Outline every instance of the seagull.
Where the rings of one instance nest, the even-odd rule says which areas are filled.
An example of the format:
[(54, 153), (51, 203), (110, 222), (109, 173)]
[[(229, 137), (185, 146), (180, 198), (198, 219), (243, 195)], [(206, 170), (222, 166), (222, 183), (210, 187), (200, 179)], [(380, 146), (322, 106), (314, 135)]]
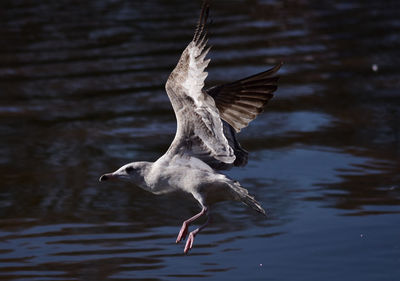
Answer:
[[(154, 162), (134, 162), (126, 164), (114, 172), (103, 174), (98, 181), (118, 180), (127, 181), (141, 188), (154, 194), (164, 194), (179, 191), (190, 194), (197, 200), (201, 207), (201, 212), (184, 221), (177, 237), (176, 244), (187, 238), (184, 250), (185, 255), (192, 248), (195, 236), (208, 225), (210, 219), (209, 212), (212, 205), (218, 202), (230, 200), (242, 202), (261, 214), (266, 215), (265, 211), (240, 183), (219, 172), (237, 166), (246, 166), (248, 159), (248, 153), (237, 140), (236, 135), (263, 111), (264, 107), (273, 96), (273, 92), (277, 89), (278, 76), (275, 75), (281, 66), (282, 62), (268, 70), (237, 81), (204, 89), (204, 82), (208, 74), (205, 70), (211, 59), (205, 59), (210, 49), (207, 45), (207, 27), (209, 11), (209, 1), (203, 1), (200, 17), (192, 40), (183, 52), (175, 68), (169, 76), (165, 87), (177, 120), (177, 127), (176, 134), (167, 152)], [(193, 222), (203, 216), (208, 217), (205, 223), (188, 234), (188, 228)]]

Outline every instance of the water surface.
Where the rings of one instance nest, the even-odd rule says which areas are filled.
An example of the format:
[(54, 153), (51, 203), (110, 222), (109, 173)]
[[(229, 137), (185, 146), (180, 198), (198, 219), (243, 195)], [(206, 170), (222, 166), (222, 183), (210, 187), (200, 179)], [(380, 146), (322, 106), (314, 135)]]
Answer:
[(208, 85), (231, 81), (262, 71), (283, 60), (279, 89), (264, 113), (239, 135), (243, 146), (251, 152), (248, 167), (227, 172), (258, 198), (269, 214), (266, 219), (239, 203), (225, 202), (214, 207), (212, 225), (196, 238), (195, 246), (188, 256), (183, 255), (183, 246), (174, 243), (182, 221), (200, 210), (196, 203), (177, 195), (155, 196), (128, 184), (98, 184), (98, 177), (132, 160), (156, 160), (168, 147), (174, 136), (176, 126), (173, 112), (164, 89), (165, 81), (187, 43), (191, 40), (200, 5), (199, 1), (107, 1), (48, 1), (6, 0), (1, 3), (0, 32), (0, 202), (0, 280), (365, 280), (396, 280), (400, 274), (400, 82), (400, 38), (399, 3), (395, 1), (376, 2), (355, 1), (214, 1), (211, 12), (210, 42), (212, 46)]

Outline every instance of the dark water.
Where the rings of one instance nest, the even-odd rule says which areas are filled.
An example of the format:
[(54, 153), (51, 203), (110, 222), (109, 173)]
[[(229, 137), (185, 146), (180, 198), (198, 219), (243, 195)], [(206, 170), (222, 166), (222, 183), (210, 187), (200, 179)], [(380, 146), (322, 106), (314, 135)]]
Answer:
[(133, 160), (155, 160), (167, 149), (175, 133), (175, 118), (164, 90), (164, 83), (183, 49), (191, 38), (199, 11), (200, 1), (137, 1), (107, 0), (85, 1), (56, 1), (2, 0), (0, 11), (0, 280), (364, 280), (399, 280), (400, 270), (400, 3), (396, 1), (214, 1), (211, 13), (211, 58), (208, 85), (240, 78), (263, 70), (280, 60), (285, 61), (279, 90), (265, 113), (240, 135), (242, 143), (251, 153), (249, 164), (245, 169), (233, 169), (227, 174), (238, 180), (256, 196), (270, 214), (266, 219), (238, 203), (223, 203), (215, 207), (213, 224), (195, 239), (195, 247), (188, 257), (183, 254), (183, 246), (174, 243), (182, 221), (199, 210), (196, 204), (174, 195), (158, 197), (126, 184), (98, 184), (98, 176)]

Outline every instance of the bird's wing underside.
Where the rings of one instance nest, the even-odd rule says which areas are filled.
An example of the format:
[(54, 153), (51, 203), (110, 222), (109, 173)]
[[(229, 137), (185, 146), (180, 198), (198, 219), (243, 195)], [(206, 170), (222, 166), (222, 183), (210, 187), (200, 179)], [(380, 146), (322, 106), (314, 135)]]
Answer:
[(210, 48), (206, 48), (207, 42), (207, 35), (206, 28), (209, 6), (206, 0), (203, 4), (198, 24), (193, 39), (183, 52), (177, 65), (170, 75), (166, 85), (166, 90), (173, 107), (177, 120), (177, 130), (175, 138), (170, 147), (168, 153), (194, 156), (202, 160), (211, 166), (216, 167), (220, 164), (232, 164), (235, 159), (234, 153), (223, 133), (223, 125), (217, 108), (214, 99), (203, 90), (204, 85), (204, 81), (208, 73), (204, 71), (210, 60), (204, 60)]
[(281, 62), (274, 67), (266, 71), (234, 82), (216, 86), (208, 89), (206, 91), (209, 95), (213, 97), (222, 119), (228, 123), (238, 132), (245, 127), (262, 112), (264, 107), (273, 96), (273, 92), (277, 90), (277, 82), (280, 77), (273, 75), (278, 71), (282, 64)]

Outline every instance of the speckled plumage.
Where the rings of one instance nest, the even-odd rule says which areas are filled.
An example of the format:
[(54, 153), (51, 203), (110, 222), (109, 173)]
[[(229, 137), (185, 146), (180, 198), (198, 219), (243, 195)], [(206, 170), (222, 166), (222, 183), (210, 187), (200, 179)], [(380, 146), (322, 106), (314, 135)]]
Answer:
[[(201, 216), (207, 214), (210, 206), (215, 203), (228, 200), (240, 201), (261, 213), (265, 215), (265, 211), (257, 201), (237, 182), (218, 172), (218, 170), (228, 169), (234, 166), (243, 166), (247, 163), (248, 153), (240, 145), (236, 138), (236, 132), (243, 128), (261, 112), (263, 107), (272, 96), (272, 92), (276, 90), (277, 77), (272, 75), (279, 69), (280, 64), (270, 70), (238, 81), (204, 90), (204, 81), (207, 76), (205, 69), (208, 65), (210, 60), (204, 60), (210, 48), (207, 48), (206, 27), (209, 8), (208, 1), (204, 1), (198, 25), (193, 39), (183, 52), (177, 65), (170, 75), (166, 85), (166, 90), (174, 110), (177, 121), (177, 132), (167, 152), (155, 162), (135, 162), (127, 164), (112, 173), (103, 175), (99, 180), (117, 179), (129, 181), (154, 194), (162, 194), (175, 191), (185, 192), (192, 195), (201, 205), (203, 211), (184, 222), (177, 239), (177, 243), (186, 238), (189, 224)], [(190, 233), (184, 250), (185, 254), (192, 248), (195, 235), (208, 224), (208, 222)]]

